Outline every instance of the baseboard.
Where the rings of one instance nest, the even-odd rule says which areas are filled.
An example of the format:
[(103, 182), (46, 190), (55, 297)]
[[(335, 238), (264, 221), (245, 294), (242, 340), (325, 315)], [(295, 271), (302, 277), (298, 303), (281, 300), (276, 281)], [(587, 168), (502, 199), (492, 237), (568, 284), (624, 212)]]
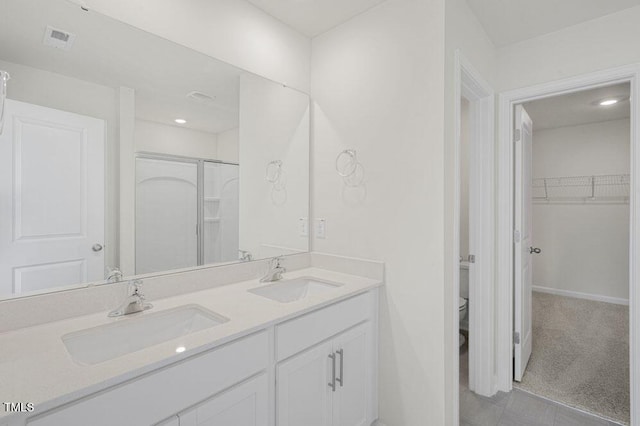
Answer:
[(532, 290), (538, 292), (552, 294), (569, 297), (603, 302), (622, 305), (629, 305), (629, 299), (618, 298), (600, 295), (578, 292), (571, 291), (541, 286), (532, 285)]

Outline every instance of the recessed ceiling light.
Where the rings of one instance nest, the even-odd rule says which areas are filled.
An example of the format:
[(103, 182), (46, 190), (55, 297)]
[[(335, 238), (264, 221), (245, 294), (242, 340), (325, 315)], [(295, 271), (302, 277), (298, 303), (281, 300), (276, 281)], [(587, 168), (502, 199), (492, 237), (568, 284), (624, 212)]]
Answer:
[(599, 102), (600, 107), (601, 106), (608, 106), (613, 105), (619, 102), (619, 100), (617, 99), (606, 99)]
[(177, 118), (179, 119), (175, 119), (174, 121), (179, 124), (186, 124), (187, 121), (184, 119), (183, 119)]
[(181, 353), (185, 351), (187, 349), (183, 346), (179, 346), (181, 347), (177, 347), (175, 351), (177, 352), (175, 353)]

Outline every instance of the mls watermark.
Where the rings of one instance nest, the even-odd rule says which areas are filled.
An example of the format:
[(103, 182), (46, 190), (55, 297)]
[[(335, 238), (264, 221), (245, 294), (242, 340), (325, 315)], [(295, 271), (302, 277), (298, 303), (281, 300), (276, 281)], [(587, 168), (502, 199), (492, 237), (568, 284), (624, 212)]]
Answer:
[(30, 402), (2, 402), (5, 412), (34, 412), (34, 404)]

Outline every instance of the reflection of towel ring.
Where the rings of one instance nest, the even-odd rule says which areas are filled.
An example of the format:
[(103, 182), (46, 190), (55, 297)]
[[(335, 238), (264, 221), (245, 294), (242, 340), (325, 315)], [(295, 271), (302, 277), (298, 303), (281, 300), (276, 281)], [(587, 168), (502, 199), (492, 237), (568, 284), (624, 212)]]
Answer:
[(279, 181), (282, 174), (282, 161), (278, 160), (275, 160), (268, 163), (266, 169), (266, 180), (271, 183), (276, 183)]
[(359, 164), (357, 158), (355, 150), (351, 149), (347, 149), (338, 154), (336, 161), (336, 169), (339, 175), (344, 178), (350, 176), (355, 173), (358, 165)]

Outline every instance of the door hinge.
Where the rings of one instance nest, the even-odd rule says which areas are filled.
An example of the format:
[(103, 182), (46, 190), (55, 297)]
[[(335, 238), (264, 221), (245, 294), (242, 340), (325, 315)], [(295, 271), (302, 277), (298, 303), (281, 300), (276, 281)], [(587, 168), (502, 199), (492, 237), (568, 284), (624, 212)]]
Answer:
[(513, 339), (514, 340), (514, 344), (520, 344), (520, 333), (518, 332), (514, 332)]
[(515, 129), (514, 137), (514, 141), (516, 142), (520, 141), (521, 137), (521, 130), (519, 129)]
[(521, 235), (519, 230), (514, 230), (513, 239), (515, 244), (516, 243), (520, 243), (521, 239)]
[(472, 264), (473, 264), (476, 262), (476, 258), (475, 255), (469, 254), (468, 257), (468, 262)]

